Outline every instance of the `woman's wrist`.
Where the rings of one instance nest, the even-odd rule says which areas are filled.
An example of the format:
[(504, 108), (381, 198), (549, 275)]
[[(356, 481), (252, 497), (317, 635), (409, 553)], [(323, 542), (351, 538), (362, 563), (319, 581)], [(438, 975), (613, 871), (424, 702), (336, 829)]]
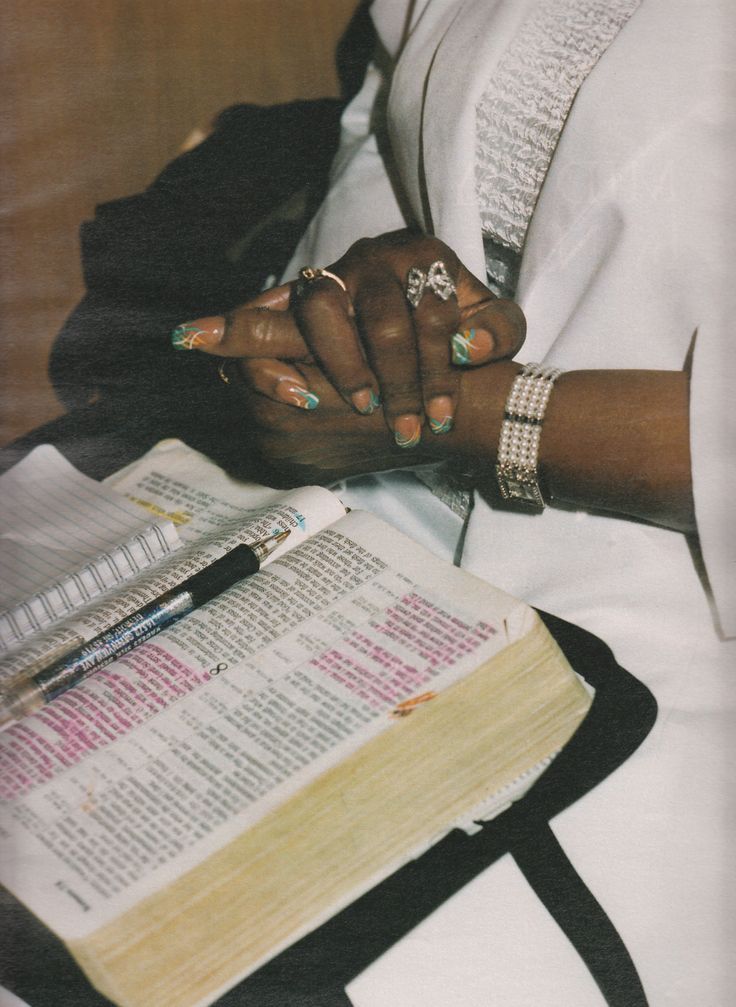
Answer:
[(553, 497), (569, 503), (627, 514), (680, 530), (691, 531), (695, 528), (693, 504), (689, 433), (689, 380), (686, 372), (630, 370), (571, 371), (563, 375), (551, 399), (542, 447), (543, 466), (548, 474)]
[[(640, 518), (688, 532), (694, 529), (689, 447), (688, 380), (684, 372), (613, 370), (609, 371), (570, 371), (562, 374), (551, 392), (539, 442), (539, 468), (549, 498), (575, 506), (607, 510)], [(455, 428), (441, 439), (443, 454), (475, 473), (479, 487), (495, 484), (499, 437), (510, 390), (523, 365), (508, 360), (463, 372)]]
[(515, 379), (522, 372), (522, 365), (514, 361), (503, 361), (462, 371), (454, 425), (451, 432), (437, 439), (439, 448), (445, 457), (463, 464), (491, 471), (495, 465), (501, 429), (504, 418), (506, 403)]

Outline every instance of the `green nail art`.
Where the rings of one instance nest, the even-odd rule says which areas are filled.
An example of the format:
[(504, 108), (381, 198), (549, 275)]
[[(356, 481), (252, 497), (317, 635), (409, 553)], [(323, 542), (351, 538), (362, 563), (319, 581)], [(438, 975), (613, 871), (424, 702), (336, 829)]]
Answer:
[(429, 417), (429, 423), (430, 429), (433, 434), (443, 434), (447, 433), (452, 429), (454, 421), (452, 415), (447, 415), (440, 420)]
[(417, 429), (417, 432), (410, 436), (406, 436), (397, 431), (394, 432), (395, 442), (400, 448), (409, 449), (415, 447), (420, 442), (421, 436), (421, 431)]
[(366, 405), (358, 410), (363, 415), (370, 415), (381, 405), (381, 399), (371, 388), (369, 401)]
[(296, 405), (306, 410), (313, 410), (317, 408), (320, 400), (316, 394), (306, 389), (293, 385), (290, 389), (294, 397)]
[(173, 347), (178, 350), (190, 350), (197, 349), (202, 343), (201, 337), (204, 335), (204, 330), (192, 325), (183, 324), (176, 327), (171, 334), (171, 342)]
[(459, 365), (468, 365), (471, 361), (471, 352), (473, 347), (475, 336), (475, 329), (472, 328), (462, 333), (455, 333), (451, 338), (452, 363)]

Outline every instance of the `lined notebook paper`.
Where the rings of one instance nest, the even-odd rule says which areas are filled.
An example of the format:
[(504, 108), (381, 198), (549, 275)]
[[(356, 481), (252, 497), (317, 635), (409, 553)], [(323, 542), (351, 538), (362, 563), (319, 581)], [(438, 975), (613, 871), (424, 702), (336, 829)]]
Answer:
[(181, 545), (175, 526), (166, 519), (156, 518), (112, 490), (77, 472), (55, 448), (45, 445), (37, 448), (0, 479), (0, 652), (6, 651), (40, 629), (44, 629), (94, 598), (135, 575)]

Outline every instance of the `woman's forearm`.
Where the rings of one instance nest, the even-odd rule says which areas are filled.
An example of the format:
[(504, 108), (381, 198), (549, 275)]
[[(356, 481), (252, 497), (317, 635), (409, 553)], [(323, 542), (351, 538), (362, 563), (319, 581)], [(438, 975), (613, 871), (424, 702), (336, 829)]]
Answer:
[[(689, 442), (688, 401), (688, 377), (684, 372), (630, 370), (566, 371), (556, 381), (543, 424), (538, 462), (549, 498), (586, 508), (602, 509), (642, 518), (678, 530), (693, 531), (694, 521)], [(520, 367), (514, 363), (499, 363), (464, 374), (455, 429), (448, 439), (447, 448), (480, 465), (495, 466), (498, 439), (508, 391)]]

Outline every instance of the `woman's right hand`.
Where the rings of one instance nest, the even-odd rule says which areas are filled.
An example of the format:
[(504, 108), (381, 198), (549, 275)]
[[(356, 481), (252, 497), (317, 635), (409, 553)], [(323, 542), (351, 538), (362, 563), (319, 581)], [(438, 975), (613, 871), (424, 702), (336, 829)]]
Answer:
[[(241, 374), (253, 390), (270, 399), (307, 409), (317, 409), (320, 397), (296, 364), (317, 364), (342, 399), (357, 413), (368, 417), (380, 407), (397, 447), (417, 448), (426, 425), (433, 434), (442, 435), (451, 430), (457, 405), (460, 369), (512, 357), (524, 343), (525, 323), (521, 310), (513, 302), (497, 298), (468, 271), (448, 246), (433, 237), (400, 231), (357, 242), (336, 262), (311, 281), (298, 281), (269, 290), (225, 317), (202, 319), (179, 326), (173, 337), (176, 346), (240, 360)], [(439, 261), (453, 283), (446, 299), (427, 288), (414, 307), (407, 298), (407, 276), (414, 267), (426, 274)]]

